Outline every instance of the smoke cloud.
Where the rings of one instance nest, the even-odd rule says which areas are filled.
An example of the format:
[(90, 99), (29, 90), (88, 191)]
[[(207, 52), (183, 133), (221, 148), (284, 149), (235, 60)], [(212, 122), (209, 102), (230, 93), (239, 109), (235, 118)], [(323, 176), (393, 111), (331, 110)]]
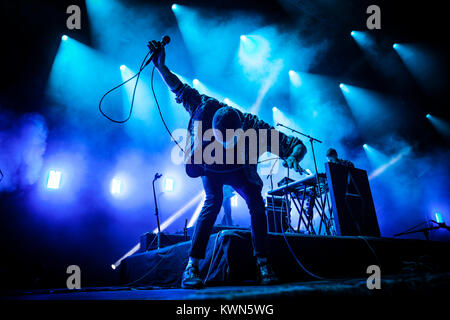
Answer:
[(40, 176), (43, 162), (43, 158), (46, 148), (46, 143), (48, 131), (45, 119), (42, 115), (35, 113), (29, 113), (19, 116), (12, 113), (0, 109), (0, 168), (4, 175), (3, 179), (0, 183), (0, 191), (13, 191), (36, 183)]

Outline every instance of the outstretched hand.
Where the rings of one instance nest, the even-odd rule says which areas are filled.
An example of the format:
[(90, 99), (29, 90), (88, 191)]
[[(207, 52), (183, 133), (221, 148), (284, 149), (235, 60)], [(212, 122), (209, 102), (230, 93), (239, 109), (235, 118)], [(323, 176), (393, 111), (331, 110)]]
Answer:
[(303, 145), (297, 145), (293, 150), (290, 156), (283, 162), (283, 166), (292, 169), (294, 169), (294, 171), (299, 173), (302, 174), (306, 172), (299, 164), (299, 163), (303, 158), (305, 152), (304, 147)]
[(149, 41), (147, 46), (152, 54), (155, 53), (153, 58), (152, 61), (154, 63), (155, 67), (159, 69), (161, 67), (165, 65), (165, 49), (160, 42), (153, 40)]
[(294, 171), (299, 173), (301, 174), (305, 173), (305, 171), (299, 164), (299, 163), (294, 157), (290, 156), (283, 162), (283, 166), (292, 169), (294, 169)]

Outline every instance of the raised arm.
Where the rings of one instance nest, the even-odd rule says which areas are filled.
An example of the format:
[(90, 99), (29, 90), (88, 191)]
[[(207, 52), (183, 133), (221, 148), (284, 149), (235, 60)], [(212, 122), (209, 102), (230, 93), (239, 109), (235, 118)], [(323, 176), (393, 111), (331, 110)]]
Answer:
[(181, 87), (182, 83), (176, 75), (170, 71), (168, 67), (165, 64), (165, 48), (161, 44), (156, 41), (151, 41), (148, 43), (148, 47), (152, 53), (153, 52), (157, 51), (152, 61), (159, 72), (164, 81), (170, 89), (171, 91), (175, 91)]
[(195, 89), (186, 84), (183, 84), (177, 76), (169, 70), (169, 69), (165, 64), (165, 50), (160, 43), (155, 41), (148, 42), (148, 46), (151, 52), (156, 52), (156, 53), (153, 59), (153, 63), (158, 70), (160, 74), (164, 81), (172, 92), (176, 95), (176, 102), (183, 104), (184, 108), (189, 112), (191, 116), (193, 115), (201, 104), (208, 99), (213, 99), (207, 96), (202, 95)]

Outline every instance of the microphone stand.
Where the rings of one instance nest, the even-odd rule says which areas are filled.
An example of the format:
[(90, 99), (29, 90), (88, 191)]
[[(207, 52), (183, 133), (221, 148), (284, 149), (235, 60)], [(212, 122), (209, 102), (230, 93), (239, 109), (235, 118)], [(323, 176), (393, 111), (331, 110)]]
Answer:
[(318, 188), (319, 186), (319, 182), (317, 166), (314, 148), (314, 142), (322, 143), (323, 142), (309, 135), (303, 133), (291, 128), (284, 125), (280, 123), (277, 123), (277, 126), (281, 126), (286, 128), (293, 132), (301, 135), (309, 139), (313, 156), (314, 165), (316, 174), (316, 181)]
[(313, 161), (314, 163), (317, 189), (318, 192), (316, 193), (319, 197), (322, 208), (324, 207), (324, 205), (322, 197), (320, 190), (319, 177), (316, 160), (314, 148), (314, 142), (322, 143), (323, 142), (311, 136), (298, 131), (292, 128), (286, 126), (280, 123), (277, 123), (277, 126), (280, 126), (285, 128), (293, 132), (303, 136), (309, 139), (311, 147), (313, 157)]
[(157, 234), (157, 245), (158, 251), (160, 248), (160, 239), (161, 233), (159, 217), (159, 212), (157, 203), (157, 199), (155, 189), (155, 181), (161, 177), (163, 175), (156, 173), (152, 183), (153, 189), (154, 200), (155, 206), (155, 213), (157, 224), (158, 233)]
[(429, 240), (429, 232), (433, 230), (444, 229), (448, 231), (450, 231), (450, 226), (446, 226), (445, 222), (440, 223), (433, 220), (429, 220), (429, 221), (437, 225), (434, 226), (432, 225), (425, 228), (417, 229), (416, 228), (424, 224), (428, 222), (426, 222), (422, 223), (403, 232), (396, 234), (394, 234), (394, 237), (396, 237), (409, 234), (419, 233), (423, 232), (426, 239), (427, 240)]

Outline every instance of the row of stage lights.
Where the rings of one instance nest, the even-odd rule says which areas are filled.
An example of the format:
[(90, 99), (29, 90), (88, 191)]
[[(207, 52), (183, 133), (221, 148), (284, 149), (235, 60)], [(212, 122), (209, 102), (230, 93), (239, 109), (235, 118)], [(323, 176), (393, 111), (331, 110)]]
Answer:
[[(57, 190), (61, 188), (61, 184), (63, 175), (61, 171), (55, 170), (50, 170), (48, 174), (47, 181), (47, 189)], [(113, 195), (118, 195), (122, 193), (123, 189), (123, 180), (117, 177), (116, 177), (111, 180), (110, 189), (110, 193)], [(163, 186), (163, 191), (168, 192), (173, 192), (175, 189), (175, 181), (172, 177), (168, 177), (164, 179)]]
[[(298, 75), (294, 70), (289, 70), (288, 74), (289, 74), (291, 81), (295, 86), (301, 85), (301, 80)], [(339, 86), (341, 90), (345, 92), (349, 92), (349, 88), (343, 83), (340, 83)], [(241, 35), (240, 38), (241, 41), (244, 42), (248, 40), (248, 37), (245, 35)], [(198, 79), (193, 79), (193, 85), (196, 86), (200, 83)], [(350, 35), (353, 37), (357, 36), (357, 31), (351, 31)], [(126, 66), (121, 64), (120, 68), (121, 72), (126, 70)], [(394, 43), (393, 46), (394, 49), (398, 49), (400, 44)], [(64, 41), (68, 40), (68, 36), (63, 34), (62, 39)], [(172, 6), (172, 10), (176, 10), (177, 8), (177, 4), (173, 4)], [(226, 103), (232, 102), (227, 98), (225, 98), (224, 101)], [(429, 113), (425, 116), (430, 119), (430, 117)]]
[[(55, 170), (50, 170), (48, 174), (47, 181), (47, 188), (53, 190), (57, 190), (61, 188), (61, 183), (63, 175), (61, 171)], [(110, 193), (114, 196), (118, 196), (122, 193), (123, 189), (123, 184), (124, 184), (123, 180), (115, 176), (111, 181), (110, 188)], [(166, 177), (163, 182), (163, 192), (173, 192), (175, 189), (175, 180), (170, 177)], [(236, 207), (238, 206), (238, 199), (236, 195), (231, 198), (231, 206)]]

